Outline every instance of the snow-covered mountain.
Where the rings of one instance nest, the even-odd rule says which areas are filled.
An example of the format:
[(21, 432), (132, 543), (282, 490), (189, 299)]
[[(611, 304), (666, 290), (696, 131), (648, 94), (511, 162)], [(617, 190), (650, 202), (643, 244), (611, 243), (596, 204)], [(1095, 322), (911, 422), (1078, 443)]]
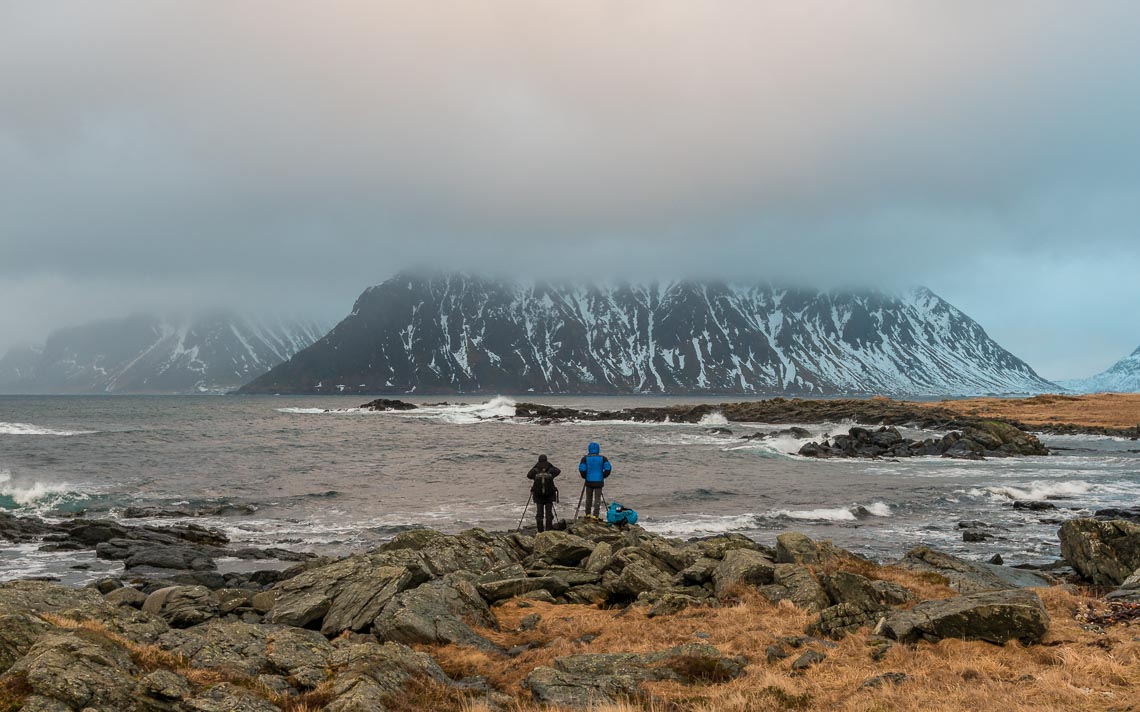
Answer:
[(825, 292), (769, 286), (692, 282), (606, 287), (562, 284), (511, 284), (455, 274), (423, 276), (404, 273), (362, 293), (350, 314), (326, 336), (241, 389), (251, 393), (566, 393), (735, 393), (943, 395), (1040, 392), (1057, 389), (988, 337), (978, 324), (928, 290), (920, 288), (897, 297), (875, 292)]
[(1140, 392), (1140, 347), (1130, 355), (1122, 359), (1105, 371), (1089, 378), (1063, 381), (1059, 384), (1067, 389), (1079, 393), (1092, 393), (1107, 392), (1130, 393)]
[(282, 362), (320, 338), (325, 332), (313, 323), (267, 323), (244, 319), (225, 312), (191, 317), (165, 318), (142, 313), (119, 319), (101, 321), (53, 332), (42, 348), (16, 347), (0, 360), (0, 392), (30, 394), (55, 393), (195, 393), (222, 392), (233, 389)]

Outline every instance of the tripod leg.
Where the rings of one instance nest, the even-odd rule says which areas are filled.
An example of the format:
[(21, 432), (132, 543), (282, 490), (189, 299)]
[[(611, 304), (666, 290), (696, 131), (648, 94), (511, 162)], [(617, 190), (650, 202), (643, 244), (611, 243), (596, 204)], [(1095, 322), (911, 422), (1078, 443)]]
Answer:
[(576, 505), (574, 518), (577, 519), (579, 515), (579, 513), (584, 495), (586, 490), (586, 486), (584, 483), (583, 485), (577, 505)]
[(533, 497), (532, 493), (528, 498), (526, 505), (524, 506), (524, 510), (521, 516), (517, 527), (515, 532), (521, 531), (521, 527), (527, 511)]

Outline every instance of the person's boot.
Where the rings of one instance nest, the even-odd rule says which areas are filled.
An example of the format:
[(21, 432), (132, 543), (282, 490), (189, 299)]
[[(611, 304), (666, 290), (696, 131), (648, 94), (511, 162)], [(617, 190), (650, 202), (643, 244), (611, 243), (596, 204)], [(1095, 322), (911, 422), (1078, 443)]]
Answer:
[(544, 531), (543, 521), (541, 517), (536, 519), (536, 526), (538, 534)]

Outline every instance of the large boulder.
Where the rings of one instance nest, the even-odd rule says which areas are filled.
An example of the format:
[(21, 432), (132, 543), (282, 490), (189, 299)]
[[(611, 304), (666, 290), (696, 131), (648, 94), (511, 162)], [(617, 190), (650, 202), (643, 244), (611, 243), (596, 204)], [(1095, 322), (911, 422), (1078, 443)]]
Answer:
[(322, 632), (332, 635), (348, 630), (358, 631), (367, 630), (381, 610), (395, 595), (412, 587), (425, 579), (425, 574), (405, 567), (377, 565), (366, 556), (355, 556), (327, 565), (308, 570), (275, 586), (276, 598), (267, 617), (267, 622), (300, 627), (313, 626), (319, 622)]
[(179, 655), (195, 668), (224, 669), (239, 672), (249, 677), (269, 674), (286, 676), (299, 688), (312, 688), (326, 679), (325, 671), (334, 648), (319, 632), (288, 627), (234, 622), (212, 621), (206, 624), (183, 630), (174, 630), (159, 638), (158, 646)]
[(853, 554), (835, 546), (829, 541), (816, 542), (807, 536), (797, 532), (787, 532), (777, 536), (776, 557), (776, 562), (780, 563), (803, 564), (817, 566), (837, 560), (855, 558)]
[(216, 617), (219, 612), (218, 600), (209, 589), (202, 586), (172, 586), (156, 590), (148, 596), (142, 607), (143, 612), (160, 617), (174, 628), (184, 628), (197, 625)]
[(497, 650), (496, 646), (474, 631), (472, 625), (497, 630), (497, 621), (474, 585), (465, 580), (450, 578), (432, 581), (397, 595), (387, 604), (373, 623), (373, 633), (382, 640), (409, 644), (444, 644), (451, 643), (489, 650)]
[(26, 612), (15, 612), (0, 616), (0, 673), (7, 671), (12, 665), (29, 651), (39, 638), (50, 630), (51, 626), (38, 617)]
[(773, 585), (762, 587), (761, 593), (774, 602), (780, 600), (789, 600), (799, 608), (811, 612), (819, 612), (830, 605), (830, 601), (825, 590), (806, 566), (798, 564), (776, 564), (774, 568)]
[(592, 553), (594, 545), (589, 541), (573, 534), (563, 531), (545, 531), (535, 536), (532, 556), (535, 560), (557, 565), (576, 566)]
[(1140, 524), (1123, 520), (1104, 520), (1083, 518), (1064, 521), (1059, 532), (1062, 557), (1087, 580), (1099, 585), (1119, 585), (1140, 567)]
[(183, 708), (192, 712), (279, 712), (280, 709), (262, 697), (243, 687), (227, 682), (208, 687), (197, 696), (183, 702)]
[(728, 596), (736, 589), (743, 586), (761, 586), (774, 583), (775, 563), (762, 553), (749, 549), (740, 548), (728, 550), (712, 574), (717, 598)]
[(956, 638), (966, 640), (982, 640), (999, 644), (1015, 639), (1027, 644), (1040, 642), (1048, 629), (1049, 619), (1041, 600), (1037, 594), (1029, 590), (1014, 589), (964, 595), (945, 600), (926, 601), (909, 610), (893, 610), (884, 619), (880, 632), (890, 638), (911, 644), (920, 640), (934, 642), (946, 638)]
[(602, 579), (602, 586), (608, 591), (608, 598), (614, 601), (624, 601), (633, 599), (643, 593), (665, 589), (672, 586), (672, 577), (659, 569), (643, 561), (635, 561), (623, 567), (619, 575), (608, 570)]
[(132, 691), (140, 671), (126, 648), (98, 633), (82, 629), (44, 634), (24, 656), (13, 665), (0, 681), (21, 678), (31, 693), (26, 709), (70, 709), (127, 710), (136, 709)]
[(328, 712), (385, 712), (387, 703), (413, 678), (436, 682), (447, 682), (447, 676), (427, 653), (417, 652), (402, 644), (390, 642), (381, 645), (374, 642), (358, 643), (338, 640), (339, 644), (328, 663), (335, 675), (331, 687), (332, 700), (324, 709)]
[(542, 590), (550, 591), (552, 595), (560, 595), (566, 591), (568, 587), (566, 583), (552, 576), (538, 576), (532, 577), (522, 576), (522, 577), (506, 579), (476, 584), (477, 590), (489, 603)]
[(894, 563), (898, 567), (913, 571), (934, 574), (943, 577), (951, 588), (962, 593), (972, 593), (1017, 588), (1036, 588), (1052, 586), (1052, 581), (1034, 572), (978, 562), (972, 562), (920, 545), (907, 553), (904, 558)]

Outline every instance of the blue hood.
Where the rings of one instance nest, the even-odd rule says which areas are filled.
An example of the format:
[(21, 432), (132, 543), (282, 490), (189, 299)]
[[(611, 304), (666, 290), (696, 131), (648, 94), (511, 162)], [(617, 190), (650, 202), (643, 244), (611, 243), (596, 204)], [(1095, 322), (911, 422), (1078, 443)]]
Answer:
[(592, 455), (596, 455), (600, 453), (600, 445), (595, 442), (591, 442), (588, 447), (588, 454)]

